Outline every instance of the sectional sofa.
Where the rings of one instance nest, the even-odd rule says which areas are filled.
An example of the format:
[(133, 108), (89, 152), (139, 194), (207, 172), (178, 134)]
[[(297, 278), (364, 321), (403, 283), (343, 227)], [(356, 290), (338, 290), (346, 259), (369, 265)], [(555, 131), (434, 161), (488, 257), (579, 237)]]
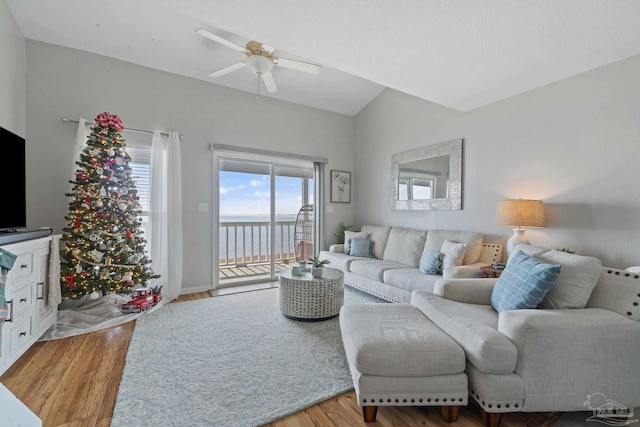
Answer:
[[(410, 303), (413, 290), (421, 290), (433, 292), (436, 281), (443, 278), (464, 278), (485, 277), (481, 267), (488, 266), (497, 261), (501, 261), (502, 253), (502, 246), (497, 244), (483, 244), (483, 234), (471, 231), (431, 230), (421, 230), (397, 227), (372, 225), (364, 225), (359, 232), (345, 232), (345, 245), (331, 245), (328, 251), (321, 251), (320, 258), (330, 261), (329, 266), (343, 271), (345, 284), (391, 302), (402, 303)], [(419, 269), (421, 259), (430, 251), (440, 252), (446, 242), (465, 246), (462, 257), (450, 266), (445, 266), (435, 274), (426, 274)], [(372, 245), (370, 256), (355, 256), (345, 253), (345, 248), (349, 245), (351, 236), (368, 239)]]
[[(522, 254), (560, 272), (556, 280), (535, 308), (495, 308), (496, 287), (505, 287), (509, 280), (482, 278), (437, 279), (431, 290), (413, 290), (410, 304), (398, 304), (393, 317), (378, 304), (354, 307), (344, 306), (340, 316), (343, 339), (358, 398), (366, 421), (374, 421), (378, 406), (393, 405), (466, 405), (466, 389), (458, 381), (463, 374), (468, 382), (468, 393), (481, 409), (487, 427), (497, 427), (504, 412), (546, 412), (585, 411), (583, 419), (614, 425), (626, 425), (634, 420), (632, 408), (640, 406), (640, 367), (640, 274), (604, 267), (597, 258), (527, 245), (518, 245), (511, 254), (503, 276), (516, 275), (523, 277), (532, 275), (537, 266), (525, 271), (510, 265)], [(418, 365), (424, 370), (433, 364), (440, 369), (436, 374), (421, 371), (422, 377), (407, 371), (406, 367)], [(444, 406), (443, 414), (447, 420), (454, 421), (458, 409)], [(444, 336), (425, 335), (430, 323), (444, 332)], [(456, 348), (464, 354), (463, 363), (452, 366)], [(437, 359), (444, 350), (452, 355), (443, 360)], [(380, 332), (393, 330), (392, 334)]]

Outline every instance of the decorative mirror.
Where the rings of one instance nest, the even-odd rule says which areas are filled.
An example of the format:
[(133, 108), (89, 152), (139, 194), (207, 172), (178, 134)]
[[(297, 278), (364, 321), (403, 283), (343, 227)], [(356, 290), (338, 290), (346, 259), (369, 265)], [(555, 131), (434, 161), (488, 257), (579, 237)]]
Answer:
[(462, 138), (400, 153), (394, 154), (392, 158), (392, 209), (397, 210), (462, 210)]

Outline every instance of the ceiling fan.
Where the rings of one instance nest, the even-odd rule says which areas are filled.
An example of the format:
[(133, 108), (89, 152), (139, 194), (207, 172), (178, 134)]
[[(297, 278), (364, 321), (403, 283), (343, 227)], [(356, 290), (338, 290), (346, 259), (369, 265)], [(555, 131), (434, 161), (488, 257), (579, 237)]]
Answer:
[(275, 48), (268, 46), (256, 41), (249, 41), (244, 48), (203, 28), (195, 30), (197, 34), (240, 52), (246, 55), (246, 59), (213, 72), (208, 75), (211, 78), (216, 78), (222, 76), (246, 66), (258, 77), (258, 85), (261, 77), (269, 93), (273, 93), (277, 91), (277, 86), (271, 72), (274, 66), (278, 66), (314, 74), (318, 74), (321, 68), (320, 65), (296, 60), (279, 57), (273, 55)]

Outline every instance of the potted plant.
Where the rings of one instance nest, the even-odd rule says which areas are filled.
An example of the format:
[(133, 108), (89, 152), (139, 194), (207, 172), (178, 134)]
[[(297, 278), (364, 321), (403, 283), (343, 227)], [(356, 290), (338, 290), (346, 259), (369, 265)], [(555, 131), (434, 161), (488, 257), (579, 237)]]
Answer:
[(344, 225), (344, 223), (340, 223), (337, 228), (337, 232), (332, 235), (336, 237), (336, 244), (344, 244), (345, 242), (345, 231), (350, 230), (351, 226), (349, 225)]
[(314, 256), (316, 257), (309, 258), (309, 262), (311, 262), (312, 266), (311, 273), (314, 278), (318, 278), (322, 277), (323, 273), (323, 269), (324, 265), (328, 264), (331, 262), (328, 260), (320, 260), (319, 255)]

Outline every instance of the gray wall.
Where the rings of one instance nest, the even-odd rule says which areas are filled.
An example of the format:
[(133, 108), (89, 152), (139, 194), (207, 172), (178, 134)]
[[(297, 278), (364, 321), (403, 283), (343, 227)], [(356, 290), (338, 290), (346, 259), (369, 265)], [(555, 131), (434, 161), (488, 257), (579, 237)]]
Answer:
[(25, 132), (25, 40), (4, 1), (0, 1), (0, 126), (24, 137)]
[[(33, 41), (27, 41), (27, 99), (26, 104), (27, 138), (31, 147), (27, 154), (28, 180), (28, 227), (52, 226), (57, 234), (65, 224), (68, 199), (63, 195), (68, 191), (73, 163), (72, 157), (76, 126), (62, 123), (60, 117), (93, 119), (99, 112), (108, 111), (119, 115), (126, 126), (140, 129), (175, 130), (184, 135), (182, 144), (184, 247), (184, 270), (183, 293), (209, 289), (212, 279), (212, 214), (198, 212), (198, 203), (205, 202), (212, 206), (212, 155), (209, 149), (210, 142), (329, 158), (327, 173), (331, 169), (352, 170), (354, 163), (354, 125), (351, 117), (262, 97), (258, 104), (255, 95), (75, 50)], [(353, 221), (353, 204), (335, 205), (333, 213), (326, 215), (326, 237), (330, 242), (339, 220)]]
[[(327, 204), (334, 212), (326, 215), (326, 238), (329, 243), (339, 221), (358, 227), (363, 224), (386, 224), (428, 229), (439, 228), (483, 231), (488, 241), (504, 243), (512, 231), (493, 225), (496, 201), (505, 198), (540, 198), (546, 202), (547, 228), (526, 231), (532, 243), (550, 247), (570, 247), (579, 253), (599, 256), (607, 266), (622, 268), (640, 264), (640, 199), (637, 192), (640, 176), (636, 161), (640, 156), (640, 57), (631, 58), (465, 114), (388, 89), (353, 118), (265, 98), (260, 105), (250, 94), (86, 53), (37, 42), (26, 42), (26, 98), (21, 94), (25, 85), (25, 42), (5, 6), (0, 2), (0, 57), (17, 59), (0, 62), (0, 124), (22, 135), (27, 122), (28, 227), (52, 226), (58, 234), (64, 225), (64, 219), (76, 126), (60, 123), (61, 116), (91, 119), (104, 110), (119, 114), (129, 127), (178, 131), (185, 135), (183, 146), (183, 170), (185, 265), (184, 292), (209, 288), (211, 281), (211, 215), (197, 212), (198, 202), (212, 203), (210, 142), (328, 157), (327, 169), (352, 170), (352, 204)], [(464, 210), (453, 212), (415, 212), (390, 210), (390, 162), (393, 153), (464, 137)]]
[[(504, 243), (513, 232), (509, 229), (492, 225), (497, 201), (506, 198), (525, 198), (542, 199), (546, 205), (547, 226), (543, 229), (527, 230), (526, 234), (533, 244), (555, 248), (569, 247), (579, 253), (600, 257), (606, 266), (621, 268), (640, 264), (640, 197), (637, 190), (640, 180), (640, 57), (633, 57), (467, 113), (462, 113), (391, 90), (387, 89), (355, 117), (356, 135), (356, 164), (355, 175), (356, 225), (383, 224), (429, 229), (454, 229), (475, 230), (485, 233), (487, 241)], [(389, 199), (391, 157), (394, 153), (464, 137), (463, 211), (392, 211)]]

